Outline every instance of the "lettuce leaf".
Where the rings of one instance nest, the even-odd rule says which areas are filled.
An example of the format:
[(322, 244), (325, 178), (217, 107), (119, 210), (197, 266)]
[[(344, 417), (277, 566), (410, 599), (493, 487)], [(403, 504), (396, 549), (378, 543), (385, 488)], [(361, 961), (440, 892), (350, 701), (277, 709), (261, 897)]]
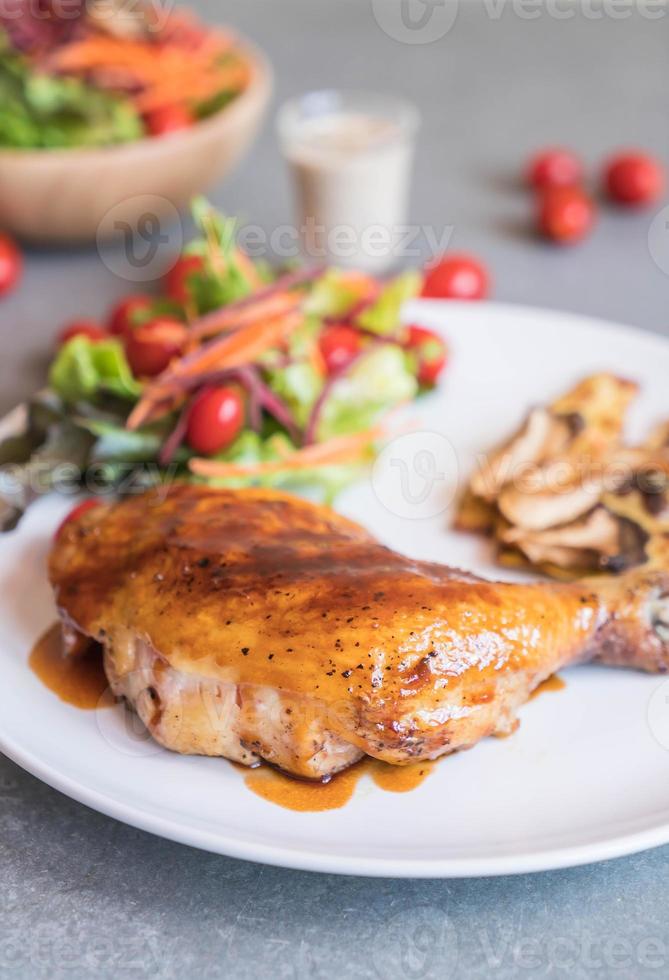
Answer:
[(34, 414), (31, 407), (28, 425), (25, 431), (0, 445), (0, 532), (12, 530), (17, 524), (25, 510), (41, 495), (56, 489), (72, 492), (76, 487), (88, 459), (92, 437), (65, 418), (53, 420), (44, 433), (34, 426)]
[(358, 303), (358, 294), (347, 279), (346, 273), (336, 268), (330, 268), (314, 284), (304, 304), (304, 310), (307, 314), (322, 318), (329, 317), (342, 318)]
[[(341, 490), (359, 477), (365, 464), (343, 464), (299, 470), (286, 469), (286, 471), (256, 476), (214, 478), (204, 481), (212, 485), (236, 489), (252, 486), (259, 486), (289, 489), (316, 501), (330, 504)], [(223, 461), (249, 465), (256, 463), (277, 461), (296, 448), (289, 438), (283, 433), (277, 433), (268, 438), (263, 438), (257, 433), (247, 430), (240, 435), (234, 444), (215, 458)]]
[(137, 399), (141, 393), (142, 387), (132, 374), (121, 343), (113, 339), (94, 342), (83, 336), (76, 336), (61, 348), (49, 371), (49, 382), (54, 391), (67, 403), (90, 399), (99, 393), (108, 393), (123, 399)]
[(350, 370), (335, 382), (323, 404), (317, 430), (318, 441), (322, 441), (338, 435), (365, 430), (376, 422), (380, 414), (396, 405), (409, 401), (416, 396), (418, 389), (417, 382), (405, 353), (399, 346), (391, 344), (374, 347), (353, 364)]
[[(200, 235), (185, 250), (186, 255), (197, 255), (205, 259), (205, 270), (189, 276), (189, 287), (199, 313), (204, 314), (246, 297), (253, 291), (253, 286), (237, 259), (236, 233), (237, 219), (227, 218), (210, 205), (206, 199), (200, 196), (193, 200), (191, 206), (192, 214)], [(220, 256), (222, 272), (215, 268), (211, 258), (214, 251)]]
[(323, 388), (323, 378), (311, 362), (305, 359), (296, 361), (284, 367), (266, 369), (266, 379), (269, 386), (286, 404), (290, 410), (296, 424), (301, 428), (306, 427), (313, 408)]
[(404, 303), (418, 295), (422, 286), (422, 274), (416, 270), (408, 270), (390, 282), (382, 291), (375, 303), (360, 313), (355, 321), (358, 326), (370, 332), (383, 336), (389, 336), (396, 333), (400, 324), (400, 312)]
[(0, 145), (19, 148), (51, 148), (81, 146), (100, 146), (126, 142), (141, 138), (144, 134), (143, 122), (129, 99), (96, 89), (78, 79), (60, 77), (34, 71), (26, 59), (9, 49), (6, 37), (0, 33)]

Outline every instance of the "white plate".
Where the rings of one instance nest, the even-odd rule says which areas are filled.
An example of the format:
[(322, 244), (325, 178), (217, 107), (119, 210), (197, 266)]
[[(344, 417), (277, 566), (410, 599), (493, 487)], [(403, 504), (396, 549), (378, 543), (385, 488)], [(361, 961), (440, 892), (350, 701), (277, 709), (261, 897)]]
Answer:
[[(55, 618), (44, 568), (51, 532), (69, 503), (51, 498), (36, 506), (18, 530), (0, 540), (0, 748), (23, 767), (68, 795), (104, 813), (157, 834), (228, 855), (302, 869), (385, 876), (474, 876), (548, 869), (609, 858), (669, 841), (669, 750), (669, 690), (659, 677), (591, 667), (568, 670), (566, 690), (543, 695), (523, 708), (520, 732), (505, 741), (490, 739), (472, 750), (443, 760), (423, 786), (408, 794), (388, 794), (363, 777), (351, 802), (339, 811), (297, 814), (264, 801), (245, 788), (242, 775), (224, 761), (171, 755), (127, 728), (131, 716), (119, 708), (91, 714), (67, 706), (42, 686), (25, 663), (35, 637)], [(669, 413), (669, 343), (657, 337), (608, 324), (552, 312), (502, 306), (431, 303), (420, 308), (421, 321), (444, 330), (452, 345), (452, 365), (442, 389), (423, 400), (408, 413), (418, 430), (396, 441), (375, 469), (373, 478), (344, 495), (340, 507), (394, 546), (418, 556), (495, 574), (483, 542), (449, 532), (450, 505), (458, 473), (463, 480), (474, 456), (508, 433), (532, 403), (545, 401), (588, 372), (606, 369), (637, 379), (644, 386), (631, 422), (636, 432)]]

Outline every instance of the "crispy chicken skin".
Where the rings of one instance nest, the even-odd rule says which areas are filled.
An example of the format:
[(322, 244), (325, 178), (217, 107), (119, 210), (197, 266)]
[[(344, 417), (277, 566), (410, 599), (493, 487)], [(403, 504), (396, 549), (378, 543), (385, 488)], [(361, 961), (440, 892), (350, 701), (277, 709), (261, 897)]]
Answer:
[(90, 510), (63, 530), (50, 556), (50, 575), (64, 627), (97, 640), (104, 646), (105, 669), (115, 694), (127, 698), (160, 744), (179, 752), (222, 756), (251, 765), (262, 758), (302, 778), (325, 778), (367, 754), (397, 764), (432, 758), (513, 729), (517, 711), (539, 683), (565, 664), (591, 659), (653, 671), (667, 671), (669, 659), (669, 574), (662, 571), (639, 571), (614, 579), (520, 585), (487, 582), (437, 564), (410, 560), (380, 545), (362, 528), (328, 509), (279, 492), (258, 489), (234, 491), (177, 484), (167, 491), (152, 492)]

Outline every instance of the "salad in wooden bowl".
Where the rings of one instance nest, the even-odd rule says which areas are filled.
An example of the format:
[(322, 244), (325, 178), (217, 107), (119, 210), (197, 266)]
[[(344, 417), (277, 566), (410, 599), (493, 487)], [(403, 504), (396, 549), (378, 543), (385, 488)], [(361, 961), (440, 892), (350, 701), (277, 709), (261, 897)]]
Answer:
[(72, 0), (65, 11), (52, 0), (16, 0), (0, 14), (0, 202), (4, 227), (30, 240), (74, 241), (94, 238), (109, 209), (121, 205), (123, 220), (132, 222), (147, 205), (138, 198), (146, 194), (165, 199), (165, 211), (185, 206), (193, 195), (230, 169), (248, 147), (259, 126), (271, 89), (271, 72), (262, 54), (227, 30), (205, 26), (182, 10), (163, 11), (151, 5), (130, 8), (113, 0)]

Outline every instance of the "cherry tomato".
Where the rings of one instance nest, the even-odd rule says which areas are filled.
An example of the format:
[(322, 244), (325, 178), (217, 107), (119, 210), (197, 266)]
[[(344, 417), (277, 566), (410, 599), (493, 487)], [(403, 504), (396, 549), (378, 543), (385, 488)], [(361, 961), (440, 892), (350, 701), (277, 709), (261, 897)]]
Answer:
[(191, 127), (194, 122), (193, 114), (183, 105), (173, 104), (154, 109), (145, 116), (145, 121), (149, 134), (155, 137), (165, 135)]
[(447, 361), (447, 348), (445, 343), (439, 335), (431, 330), (417, 325), (410, 325), (408, 329), (408, 339), (407, 346), (416, 352), (418, 357), (418, 380), (421, 385), (431, 385), (435, 384)]
[(564, 244), (574, 243), (584, 238), (593, 227), (595, 216), (595, 208), (592, 201), (585, 192), (578, 188), (552, 188), (540, 195), (538, 210), (538, 225), (542, 234), (553, 241)]
[(638, 152), (629, 152), (612, 157), (605, 166), (604, 179), (606, 190), (610, 198), (617, 203), (630, 206), (643, 206), (656, 201), (663, 193), (665, 182), (665, 172), (661, 163), (649, 155)]
[(54, 538), (57, 541), (66, 526), (73, 521), (77, 519), (93, 508), (100, 506), (101, 501), (94, 498), (89, 498), (73, 508), (67, 515), (61, 523), (55, 533)]
[(125, 347), (127, 359), (135, 377), (153, 377), (163, 372), (168, 366), (171, 360), (180, 353), (187, 336), (187, 328), (179, 321), (165, 316), (151, 321), (131, 331), (125, 338)]
[(489, 278), (486, 268), (473, 256), (462, 253), (455, 253), (440, 259), (426, 268), (425, 279), (422, 293), (423, 297), (463, 300), (478, 300), (486, 297), (489, 289)]
[(208, 455), (221, 451), (234, 441), (244, 424), (244, 403), (238, 390), (234, 387), (222, 386), (203, 391), (193, 403), (188, 416), (186, 439), (189, 445), (195, 452)]
[(354, 359), (362, 347), (362, 339), (360, 333), (353, 328), (345, 325), (327, 327), (319, 339), (320, 350), (329, 375), (346, 368)]
[(0, 234), (0, 296), (6, 295), (14, 289), (21, 277), (23, 269), (23, 261), (22, 254), (12, 238), (5, 234)]
[(58, 335), (56, 344), (60, 347), (76, 336), (84, 336), (94, 342), (107, 339), (109, 335), (107, 331), (95, 321), (91, 320), (78, 320), (71, 323), (62, 329)]
[(169, 298), (182, 305), (186, 305), (191, 299), (191, 289), (189, 281), (190, 277), (204, 269), (204, 261), (202, 257), (185, 255), (180, 257), (165, 277), (165, 289)]
[(124, 336), (130, 333), (135, 326), (133, 319), (136, 314), (149, 310), (153, 304), (152, 297), (144, 295), (130, 295), (122, 300), (112, 311), (109, 322), (109, 332), (114, 335)]
[(583, 166), (581, 161), (574, 153), (569, 150), (558, 148), (551, 148), (540, 152), (532, 158), (527, 170), (527, 180), (529, 184), (537, 189), (545, 189), (551, 187), (565, 187), (576, 186), (581, 182), (583, 175)]

